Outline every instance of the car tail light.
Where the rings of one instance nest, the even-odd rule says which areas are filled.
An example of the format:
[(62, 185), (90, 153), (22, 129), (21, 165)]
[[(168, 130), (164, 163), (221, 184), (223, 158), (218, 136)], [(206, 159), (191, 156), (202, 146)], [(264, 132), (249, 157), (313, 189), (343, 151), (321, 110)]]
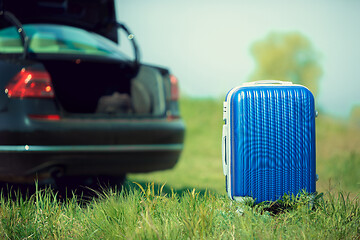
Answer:
[(23, 68), (7, 85), (5, 91), (9, 98), (54, 98), (54, 93), (52, 84), (50, 76), (48, 72), (44, 70), (37, 70), (27, 69)]
[(170, 74), (171, 91), (171, 100), (176, 101), (178, 100), (179, 96), (179, 91), (178, 80), (174, 75)]
[(55, 121), (56, 120), (60, 120), (60, 115), (55, 114), (45, 115), (41, 115), (31, 114), (30, 113), (29, 118), (37, 120), (51, 120)]

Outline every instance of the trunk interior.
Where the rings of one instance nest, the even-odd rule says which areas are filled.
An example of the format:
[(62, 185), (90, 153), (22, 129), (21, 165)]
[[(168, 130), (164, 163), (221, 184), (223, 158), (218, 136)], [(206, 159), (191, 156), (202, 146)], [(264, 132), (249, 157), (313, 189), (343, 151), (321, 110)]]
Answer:
[(123, 63), (111, 63), (107, 62), (74, 60), (70, 61), (60, 60), (47, 60), (42, 62), (51, 76), (56, 98), (62, 107), (64, 113), (69, 114), (96, 114), (94, 115), (110, 114), (118, 116), (163, 116), (165, 113), (165, 101), (164, 79), (160, 72), (155, 68), (147, 66), (141, 66), (136, 76), (131, 67)]

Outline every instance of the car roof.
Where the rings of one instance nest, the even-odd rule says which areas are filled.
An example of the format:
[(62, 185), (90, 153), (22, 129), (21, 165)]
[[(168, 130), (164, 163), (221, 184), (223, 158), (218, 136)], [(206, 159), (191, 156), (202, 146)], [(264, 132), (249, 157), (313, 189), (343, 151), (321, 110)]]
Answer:
[[(15, 15), (22, 24), (35, 23), (52, 23), (73, 26), (97, 33), (115, 42), (118, 42), (116, 19), (115, 0), (25, 0), (0, 0), (0, 11), (8, 11)], [(11, 24), (3, 20), (0, 23), (0, 28), (8, 27)]]

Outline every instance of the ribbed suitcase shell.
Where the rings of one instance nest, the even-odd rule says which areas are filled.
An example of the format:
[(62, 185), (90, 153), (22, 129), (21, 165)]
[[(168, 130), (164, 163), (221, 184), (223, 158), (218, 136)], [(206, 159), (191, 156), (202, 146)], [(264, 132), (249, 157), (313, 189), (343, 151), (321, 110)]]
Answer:
[(315, 154), (315, 118), (314, 99), (312, 93), (304, 86), (289, 84), (269, 84), (262, 83), (240, 87), (229, 92), (224, 107), (224, 118), (226, 123), (224, 127), (225, 158), (224, 172), (227, 176), (227, 191), (231, 198), (250, 196), (258, 202), (279, 200), (284, 194), (297, 194), (303, 190), (312, 194), (316, 189)]

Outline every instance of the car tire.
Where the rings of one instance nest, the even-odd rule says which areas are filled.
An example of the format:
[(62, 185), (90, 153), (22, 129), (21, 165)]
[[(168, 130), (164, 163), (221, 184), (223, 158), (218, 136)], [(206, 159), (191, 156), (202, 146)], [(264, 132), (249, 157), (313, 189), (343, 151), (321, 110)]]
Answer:
[(126, 179), (126, 175), (122, 175), (120, 176), (65, 176), (54, 179), (55, 184), (55, 188), (59, 193), (60, 197), (68, 196), (73, 193), (79, 196), (86, 196), (90, 197), (100, 195), (105, 191), (111, 188), (115, 189), (120, 190)]

